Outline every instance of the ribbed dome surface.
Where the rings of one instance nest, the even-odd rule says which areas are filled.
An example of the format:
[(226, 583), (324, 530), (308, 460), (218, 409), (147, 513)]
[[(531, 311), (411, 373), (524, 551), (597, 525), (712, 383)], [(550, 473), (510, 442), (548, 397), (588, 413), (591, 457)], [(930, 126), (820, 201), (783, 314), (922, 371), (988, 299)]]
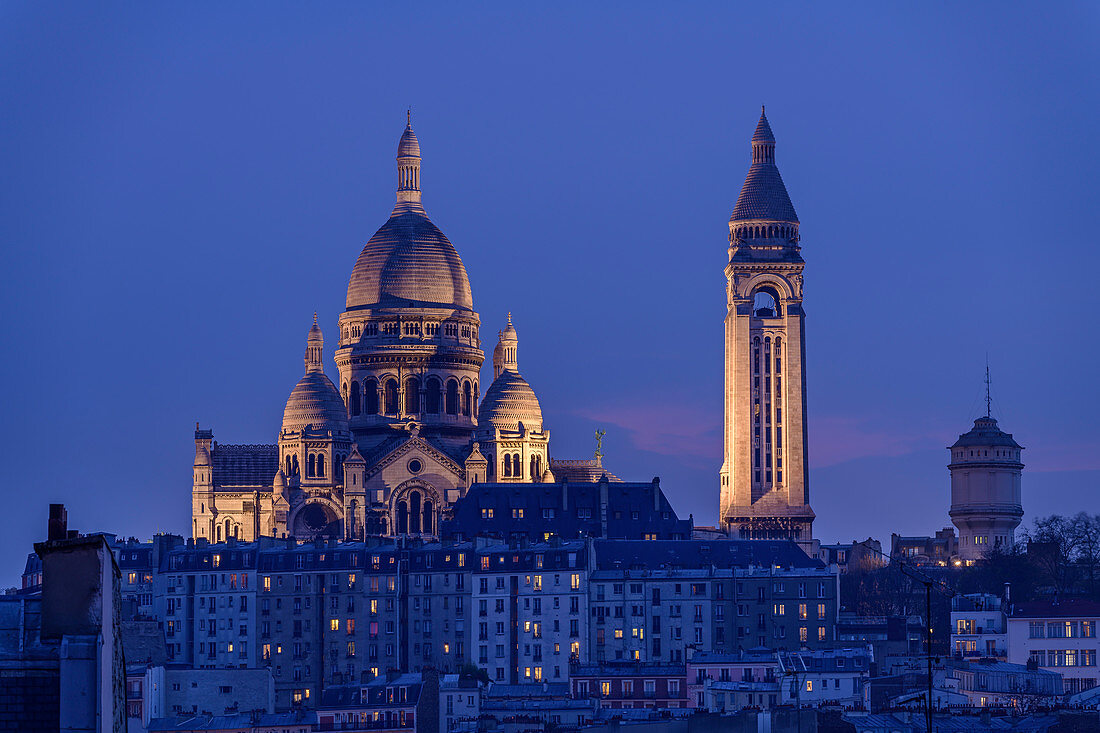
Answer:
[(322, 371), (310, 371), (305, 374), (291, 392), (285, 407), (282, 425), (282, 430), (300, 431), (309, 424), (315, 430), (331, 430), (335, 432), (348, 432), (348, 424), (346, 407), (335, 386)]
[(466, 270), (456, 250), (446, 237), (430, 220), (418, 203), (399, 203), (388, 220), (367, 243), (358, 258), (350, 278), (346, 302), (347, 308), (392, 304), (403, 301), (473, 310), (472, 295)]
[(411, 127), (411, 120), (400, 138), (397, 157), (420, 157), (421, 153), (419, 143), (417, 138)]
[(518, 431), (520, 421), (530, 431), (542, 431), (542, 416), (540, 404), (533, 390), (522, 376), (512, 370), (503, 370), (487, 391), (480, 405), (478, 416), (478, 427), (489, 430), (494, 428), (511, 431)]

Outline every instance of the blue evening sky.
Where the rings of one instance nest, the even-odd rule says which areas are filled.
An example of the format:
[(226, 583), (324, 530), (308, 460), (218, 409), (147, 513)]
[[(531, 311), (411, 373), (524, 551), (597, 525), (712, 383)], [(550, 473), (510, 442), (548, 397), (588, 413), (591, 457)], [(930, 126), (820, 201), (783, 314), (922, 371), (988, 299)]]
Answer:
[(677, 510), (704, 525), (717, 520), (726, 223), (749, 164), (749, 139), (764, 103), (778, 140), (777, 159), (802, 223), (806, 276), (811, 488), (822, 541), (932, 532), (948, 524), (947, 446), (981, 412), (986, 354), (993, 369), (994, 416), (1025, 446), (1025, 521), (1050, 512), (1100, 511), (1098, 215), (1100, 6), (1094, 3), (496, 3), (9, 3), (0, 4), (0, 209), (4, 481), (0, 542), (0, 586), (16, 583), (31, 543), (44, 537), (48, 502), (67, 503), (72, 527), (140, 536), (189, 528), (193, 423), (211, 427), (220, 442), (274, 443), (286, 397), (301, 373), (305, 334), (315, 309), (326, 334), (329, 375), (335, 326), (356, 254), (391, 211), (396, 181), (394, 154), (408, 105), (422, 145), (424, 204), (467, 264), (489, 354), (509, 309), (520, 333), (520, 368), (541, 399), (557, 458), (591, 456), (595, 428), (607, 429), (605, 465), (628, 480), (660, 477)]

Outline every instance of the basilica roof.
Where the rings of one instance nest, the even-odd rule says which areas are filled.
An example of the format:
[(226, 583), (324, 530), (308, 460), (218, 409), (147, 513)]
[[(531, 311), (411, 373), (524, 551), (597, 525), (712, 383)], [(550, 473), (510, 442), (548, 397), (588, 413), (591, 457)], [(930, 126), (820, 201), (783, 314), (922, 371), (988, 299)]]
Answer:
[(214, 442), (211, 453), (213, 467), (212, 474), (214, 488), (229, 487), (265, 487), (270, 486), (279, 466), (278, 445), (220, 445)]
[(753, 160), (731, 216), (731, 221), (759, 221), (798, 222), (797, 215), (774, 160), (775, 139), (763, 110), (752, 140)]
[(420, 147), (410, 122), (402, 136), (398, 150), (399, 172), (398, 201), (389, 218), (362, 249), (349, 280), (346, 303), (348, 309), (376, 306), (401, 306), (443, 307), (473, 310), (473, 302), (467, 273), (457, 251), (447, 238), (429, 218), (422, 204), (419, 179), (420, 163)]
[(557, 481), (578, 482), (595, 482), (606, 476), (610, 482), (622, 482), (621, 478), (602, 467), (602, 458), (570, 460), (552, 459), (550, 461), (550, 469)]

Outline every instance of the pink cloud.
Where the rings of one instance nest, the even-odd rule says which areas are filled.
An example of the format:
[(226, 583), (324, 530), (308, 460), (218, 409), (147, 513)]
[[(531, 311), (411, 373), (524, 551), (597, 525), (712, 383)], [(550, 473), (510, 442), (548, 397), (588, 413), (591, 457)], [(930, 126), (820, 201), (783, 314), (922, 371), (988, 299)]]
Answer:
[(829, 466), (860, 458), (876, 456), (898, 456), (935, 447), (946, 447), (942, 435), (920, 430), (899, 430), (892, 426), (883, 426), (876, 420), (856, 417), (828, 415), (810, 419), (809, 425), (811, 466), (816, 468)]
[(580, 417), (617, 426), (627, 431), (634, 446), (639, 449), (663, 455), (678, 457), (705, 458), (708, 462), (721, 461), (721, 410), (676, 401), (661, 404), (650, 401), (644, 403), (594, 406), (573, 412)]

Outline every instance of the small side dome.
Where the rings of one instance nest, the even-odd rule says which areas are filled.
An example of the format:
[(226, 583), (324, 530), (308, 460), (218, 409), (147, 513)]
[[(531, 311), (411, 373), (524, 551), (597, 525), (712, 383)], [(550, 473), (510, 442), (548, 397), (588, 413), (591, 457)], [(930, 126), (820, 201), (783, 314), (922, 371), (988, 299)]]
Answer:
[(309, 425), (316, 430), (330, 430), (335, 433), (348, 433), (348, 421), (346, 407), (335, 386), (324, 372), (321, 363), (323, 339), (315, 320), (309, 332), (305, 360), (306, 372), (291, 392), (284, 410), (282, 430), (299, 432)]
[(285, 490), (287, 486), (284, 474), (281, 467), (276, 473), (273, 479), (273, 493), (278, 494), (282, 494)]
[(492, 430), (497, 429), (515, 432), (519, 431), (521, 422), (528, 431), (538, 432), (542, 430), (542, 416), (541, 407), (534, 391), (522, 376), (509, 370), (504, 370), (494, 381), (487, 391), (481, 403), (478, 414), (478, 424), (480, 429)]
[(196, 454), (194, 464), (197, 467), (211, 466), (212, 465), (210, 453), (204, 444), (200, 443), (196, 443)]
[(507, 328), (500, 333), (498, 344), (494, 352), (494, 367), (495, 379), (486, 392), (479, 409), (478, 418), (479, 428), (487, 432), (497, 429), (514, 432), (519, 432), (521, 423), (527, 431), (542, 432), (542, 416), (541, 407), (534, 391), (518, 371), (518, 337), (509, 312)]

